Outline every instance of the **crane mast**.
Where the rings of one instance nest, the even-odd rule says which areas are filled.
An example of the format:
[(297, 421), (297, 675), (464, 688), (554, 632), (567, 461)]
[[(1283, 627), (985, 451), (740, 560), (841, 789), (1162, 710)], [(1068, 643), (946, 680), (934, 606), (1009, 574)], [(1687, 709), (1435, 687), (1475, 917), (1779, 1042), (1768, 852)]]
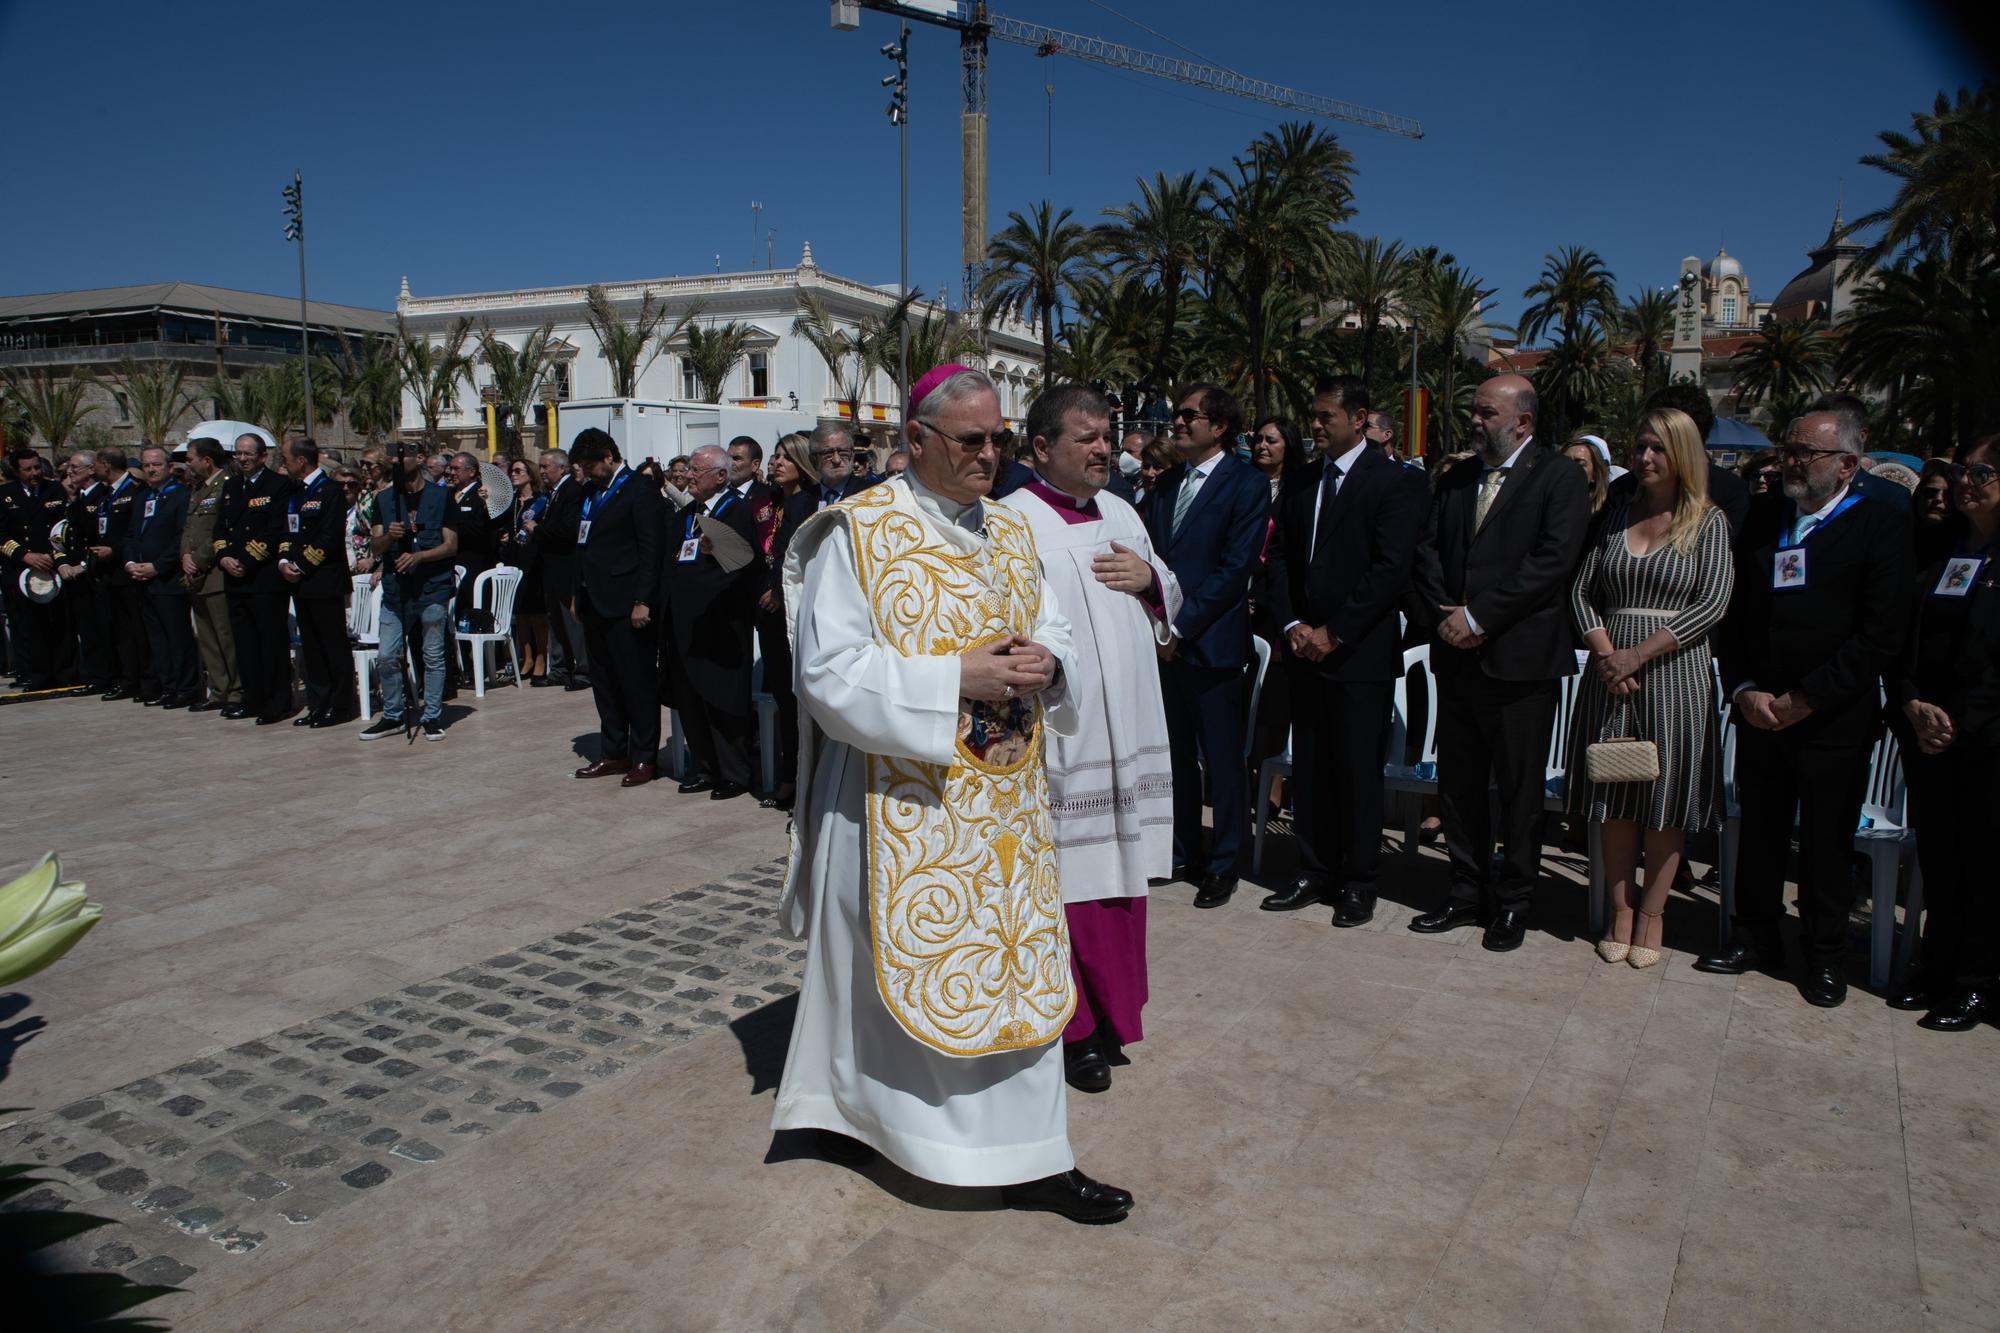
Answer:
[(972, 310), (987, 266), (987, 46), (990, 37), (1033, 48), (1039, 57), (1062, 55), (1261, 102), (1313, 116), (1350, 123), (1413, 139), (1422, 138), (1422, 126), (1415, 120), (1288, 88), (1221, 68), (989, 13), (985, 4), (950, 0), (830, 0), (832, 27), (845, 31), (858, 27), (861, 9), (958, 31), (960, 40), (962, 173), (963, 177), (962, 246), (965, 307)]

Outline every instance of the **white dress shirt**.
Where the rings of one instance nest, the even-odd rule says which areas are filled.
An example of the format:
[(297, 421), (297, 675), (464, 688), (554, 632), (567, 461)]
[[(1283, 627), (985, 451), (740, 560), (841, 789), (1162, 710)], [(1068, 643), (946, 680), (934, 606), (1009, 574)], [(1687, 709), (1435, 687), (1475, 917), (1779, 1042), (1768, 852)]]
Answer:
[[(1521, 454), (1534, 438), (1530, 435), (1524, 439), (1508, 457), (1496, 469), (1504, 474), (1516, 465)], [(1484, 634), (1467, 606), (1465, 610), (1465, 620), (1468, 627), (1474, 635)], [(1482, 484), (1487, 473), (1497, 470), (1489, 466), (1482, 469), (1481, 478)], [(1495, 502), (1499, 498), (1496, 491)], [(1504, 489), (1504, 477), (1501, 488)]]
[[(1337, 496), (1339, 489), (1350, 476), (1362, 453), (1371, 445), (1364, 436), (1350, 449), (1331, 461), (1338, 472), (1333, 482), (1333, 494)], [(1322, 502), (1318, 496), (1316, 487), (1312, 525), (1308, 548), (1308, 562), (1317, 553), (1317, 530), (1321, 515)], [(1297, 618), (1283, 626), (1283, 632), (1288, 633), (1291, 628), (1303, 622)]]

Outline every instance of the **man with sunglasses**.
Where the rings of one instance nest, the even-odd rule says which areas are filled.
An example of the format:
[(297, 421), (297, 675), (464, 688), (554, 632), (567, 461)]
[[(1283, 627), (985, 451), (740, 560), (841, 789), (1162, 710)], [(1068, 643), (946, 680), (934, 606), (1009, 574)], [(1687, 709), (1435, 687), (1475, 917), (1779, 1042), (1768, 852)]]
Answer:
[(1779, 453), (1783, 493), (1757, 495), (1738, 544), (1735, 594), (1720, 630), (1718, 656), (1737, 731), (1735, 786), (1741, 808), (1732, 942), (1697, 961), (1696, 970), (1727, 975), (1782, 967), (1783, 886), (1797, 817), (1802, 944), (1806, 965), (1799, 987), (1806, 1001), (1818, 1007), (1837, 1007), (1845, 998), (1848, 918), (1855, 894), (1850, 858), (1868, 774), (1869, 756), (1881, 724), (1881, 678), (1903, 645), (1914, 566), (1908, 512), (1862, 498), (1854, 483), (1860, 472), (1861, 436), (1852, 419), (1824, 410), (1795, 420)]
[[(1175, 574), (1184, 596), (1167, 644), (1159, 650), (1174, 781), (1174, 875), (1198, 886), (1194, 906), (1213, 909), (1228, 902), (1236, 887), (1240, 854), (1248, 836), (1249, 798), (1244, 746), (1245, 708), (1244, 671), (1250, 659), (1249, 584), (1269, 532), (1270, 486), (1264, 474), (1234, 455), (1233, 446), (1245, 423), (1238, 400), (1217, 384), (1195, 384), (1184, 391), (1171, 427), (1181, 464), (1161, 477), (1142, 509), (1154, 549)], [(1212, 833), (1204, 853), (1203, 772), (1212, 802)]]
[(909, 471), (811, 517), (786, 551), (784, 603), (793, 622), (802, 736), (793, 851), (780, 924), (808, 941), (805, 976), (773, 1120), (774, 1130), (818, 1130), (829, 1153), (850, 1160), (876, 1149), (915, 1176), (953, 1186), (999, 1186), (1008, 1207), (1054, 1211), (1079, 1222), (1118, 1222), (1132, 1207), (1132, 1196), (1077, 1172), (1067, 1133), (1061, 1033), (1076, 1007), (1043, 755), (1048, 733), (1073, 734), (1071, 634), (1023, 517), (986, 501), (999, 462), (1000, 400), (984, 372), (948, 364), (917, 380), (904, 415)]

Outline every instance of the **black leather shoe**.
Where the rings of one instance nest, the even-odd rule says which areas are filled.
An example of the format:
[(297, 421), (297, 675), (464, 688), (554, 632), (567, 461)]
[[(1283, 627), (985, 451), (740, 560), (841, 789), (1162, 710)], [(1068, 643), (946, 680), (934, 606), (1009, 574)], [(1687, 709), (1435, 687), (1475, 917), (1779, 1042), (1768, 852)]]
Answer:
[(1228, 902), (1233, 895), (1237, 882), (1234, 876), (1209, 875), (1202, 880), (1193, 902), (1194, 907), (1204, 909), (1220, 907)]
[(1323, 890), (1313, 881), (1304, 877), (1294, 880), (1287, 888), (1272, 893), (1259, 904), (1260, 910), (1275, 912), (1296, 911), (1325, 901)]
[(1828, 1008), (1837, 1007), (1843, 1003), (1847, 994), (1847, 984), (1841, 968), (1833, 966), (1814, 965), (1808, 968), (1799, 988), (1806, 1001), (1815, 1007)]
[(750, 790), (746, 785), (730, 782), (722, 782), (715, 785), (709, 793), (711, 801), (729, 800), (746, 794)]
[(192, 708), (196, 702), (193, 695), (173, 695), (162, 698), (159, 705), (163, 711), (167, 711)]
[(1784, 960), (1782, 942), (1777, 940), (1756, 941), (1746, 937), (1739, 937), (1717, 952), (1700, 956), (1692, 965), (1695, 970), (1718, 975), (1740, 975), (1756, 970), (1776, 971), (1782, 969)]
[(309, 725), (314, 729), (326, 729), (345, 725), (359, 719), (357, 713), (346, 710), (327, 710), (315, 717)]
[(226, 705), (219, 713), (220, 717), (227, 720), (237, 720), (253, 716), (248, 709), (239, 704)]
[(528, 681), (531, 688), (545, 688), (565, 685), (567, 681), (567, 676), (545, 675), (533, 677)]
[(286, 711), (258, 715), (256, 720), (258, 726), (265, 726), (276, 725), (284, 721), (292, 715), (288, 708)]
[(714, 784), (711, 779), (703, 776), (680, 782), (677, 786), (677, 791), (682, 794), (694, 794), (709, 791), (713, 788)]
[(1371, 921), (1375, 911), (1375, 895), (1356, 887), (1348, 887), (1341, 890), (1336, 899), (1332, 924), (1337, 927), (1348, 928), (1364, 925)]
[(1464, 926), (1479, 923), (1480, 914), (1476, 904), (1454, 903), (1438, 911), (1418, 916), (1410, 921), (1408, 928), (1413, 932), (1428, 934), (1443, 933)]
[(169, 696), (162, 694), (143, 696), (134, 696), (134, 701), (140, 703), (144, 706), (160, 706)]
[(1934, 1008), (1918, 1021), (1919, 1026), (1934, 1031), (1954, 1032), (1967, 1030), (1993, 1018), (1998, 1010), (1993, 992), (1969, 988), (1958, 991), (1954, 997)]
[(1502, 910), (1485, 930), (1482, 940), (1482, 947), (1488, 951), (1505, 952), (1519, 948), (1524, 939), (1526, 928), (1525, 912), (1511, 910)]
[(196, 713), (219, 711), (226, 706), (219, 701), (211, 700), (199, 700), (188, 704), (188, 711)]
[(573, 676), (564, 686), (565, 692), (573, 692), (590, 689), (590, 680), (586, 677), (581, 678)]
[(1017, 1210), (1054, 1212), (1076, 1222), (1088, 1224), (1106, 1224), (1121, 1221), (1129, 1214), (1134, 1202), (1132, 1195), (1126, 1191), (1094, 1181), (1075, 1168), (1061, 1174), (1028, 1183), (1003, 1187), (1001, 1194), (1004, 1206)]
[(1065, 1043), (1064, 1050), (1065, 1077), (1070, 1086), (1085, 1093), (1102, 1093), (1110, 1088), (1112, 1080), (1110, 1065), (1093, 1037), (1079, 1042)]
[(1900, 986), (1893, 987), (1886, 998), (1887, 1007), (1902, 1011), (1927, 1011), (1942, 1007), (1951, 999), (1952, 992), (1950, 986), (1938, 984), (1939, 979), (1933, 977), (1920, 966), (1912, 969)]
[(294, 718), (292, 724), (296, 727), (302, 728), (315, 725), (321, 715), (317, 710), (309, 710)]
[(100, 695), (102, 701), (117, 701), (132, 698), (133, 694), (119, 686), (115, 686)]

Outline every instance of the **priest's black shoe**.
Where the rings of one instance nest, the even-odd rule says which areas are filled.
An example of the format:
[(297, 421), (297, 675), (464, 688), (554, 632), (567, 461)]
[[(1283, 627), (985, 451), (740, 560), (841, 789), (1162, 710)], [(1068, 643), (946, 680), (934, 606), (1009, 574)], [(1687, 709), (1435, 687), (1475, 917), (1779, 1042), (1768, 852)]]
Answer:
[(710, 800), (715, 801), (733, 799), (747, 793), (750, 789), (742, 784), (724, 781), (715, 785), (709, 794)]
[(1841, 968), (1834, 966), (1814, 965), (1808, 967), (1799, 988), (1803, 997), (1812, 1006), (1824, 1008), (1839, 1007), (1847, 996), (1847, 984)]
[(352, 710), (330, 709), (323, 711), (314, 717), (310, 724), (313, 729), (326, 729), (345, 725), (358, 719), (358, 714)]
[(315, 724), (321, 714), (318, 710), (306, 710), (293, 719), (292, 725), (301, 728), (309, 727)]
[(1337, 927), (1348, 928), (1364, 925), (1371, 921), (1375, 911), (1375, 895), (1357, 887), (1342, 888), (1336, 898), (1332, 924)]
[(822, 1129), (816, 1131), (818, 1150), (822, 1157), (837, 1164), (855, 1168), (869, 1164), (877, 1155), (876, 1150), (870, 1146), (849, 1136), (833, 1131)]
[(134, 694), (120, 686), (115, 686), (101, 694), (100, 698), (105, 701), (117, 701), (132, 698)]
[(1410, 921), (1409, 928), (1412, 932), (1429, 934), (1442, 933), (1464, 926), (1478, 923), (1481, 915), (1476, 904), (1454, 903), (1439, 911), (1418, 916)]
[(1111, 1068), (1094, 1037), (1064, 1045), (1065, 1078), (1071, 1087), (1086, 1093), (1098, 1093), (1108, 1090), (1112, 1082)]
[(1260, 903), (1260, 910), (1275, 912), (1295, 911), (1324, 902), (1324, 894), (1320, 887), (1311, 880), (1303, 877), (1294, 881), (1284, 889), (1272, 893)]
[(1993, 1019), (2000, 1010), (1994, 992), (1971, 988), (1959, 991), (1954, 997), (1934, 1008), (1918, 1021), (1920, 1027), (1935, 1031), (1956, 1032), (1970, 1029), (1982, 1022)]
[(1784, 958), (1782, 942), (1774, 939), (1755, 940), (1745, 936), (1739, 936), (1718, 952), (1700, 956), (1692, 965), (1695, 970), (1718, 975), (1740, 975), (1759, 969), (1776, 971), (1782, 968)]
[(1888, 1007), (1902, 1011), (1927, 1011), (1942, 1007), (1950, 1000), (1952, 992), (1949, 986), (1939, 984), (1941, 979), (1934, 977), (1920, 966), (1912, 969), (1900, 986), (1893, 987), (1885, 999)]
[(1194, 907), (1204, 909), (1220, 907), (1228, 902), (1233, 894), (1237, 881), (1234, 876), (1211, 875), (1202, 879), (1193, 902)]
[(714, 788), (714, 783), (705, 776), (698, 776), (681, 782), (677, 786), (677, 791), (682, 794), (693, 794), (710, 791)]
[(1517, 910), (1502, 910), (1486, 928), (1482, 940), (1482, 948), (1495, 952), (1508, 952), (1520, 947), (1525, 937), (1526, 923), (1525, 913)]
[(1073, 1168), (1064, 1173), (1028, 1183), (1003, 1187), (1001, 1194), (1004, 1205), (1017, 1210), (1054, 1212), (1076, 1222), (1091, 1224), (1115, 1223), (1124, 1219), (1133, 1207), (1133, 1196), (1126, 1191), (1094, 1181), (1079, 1170)]

